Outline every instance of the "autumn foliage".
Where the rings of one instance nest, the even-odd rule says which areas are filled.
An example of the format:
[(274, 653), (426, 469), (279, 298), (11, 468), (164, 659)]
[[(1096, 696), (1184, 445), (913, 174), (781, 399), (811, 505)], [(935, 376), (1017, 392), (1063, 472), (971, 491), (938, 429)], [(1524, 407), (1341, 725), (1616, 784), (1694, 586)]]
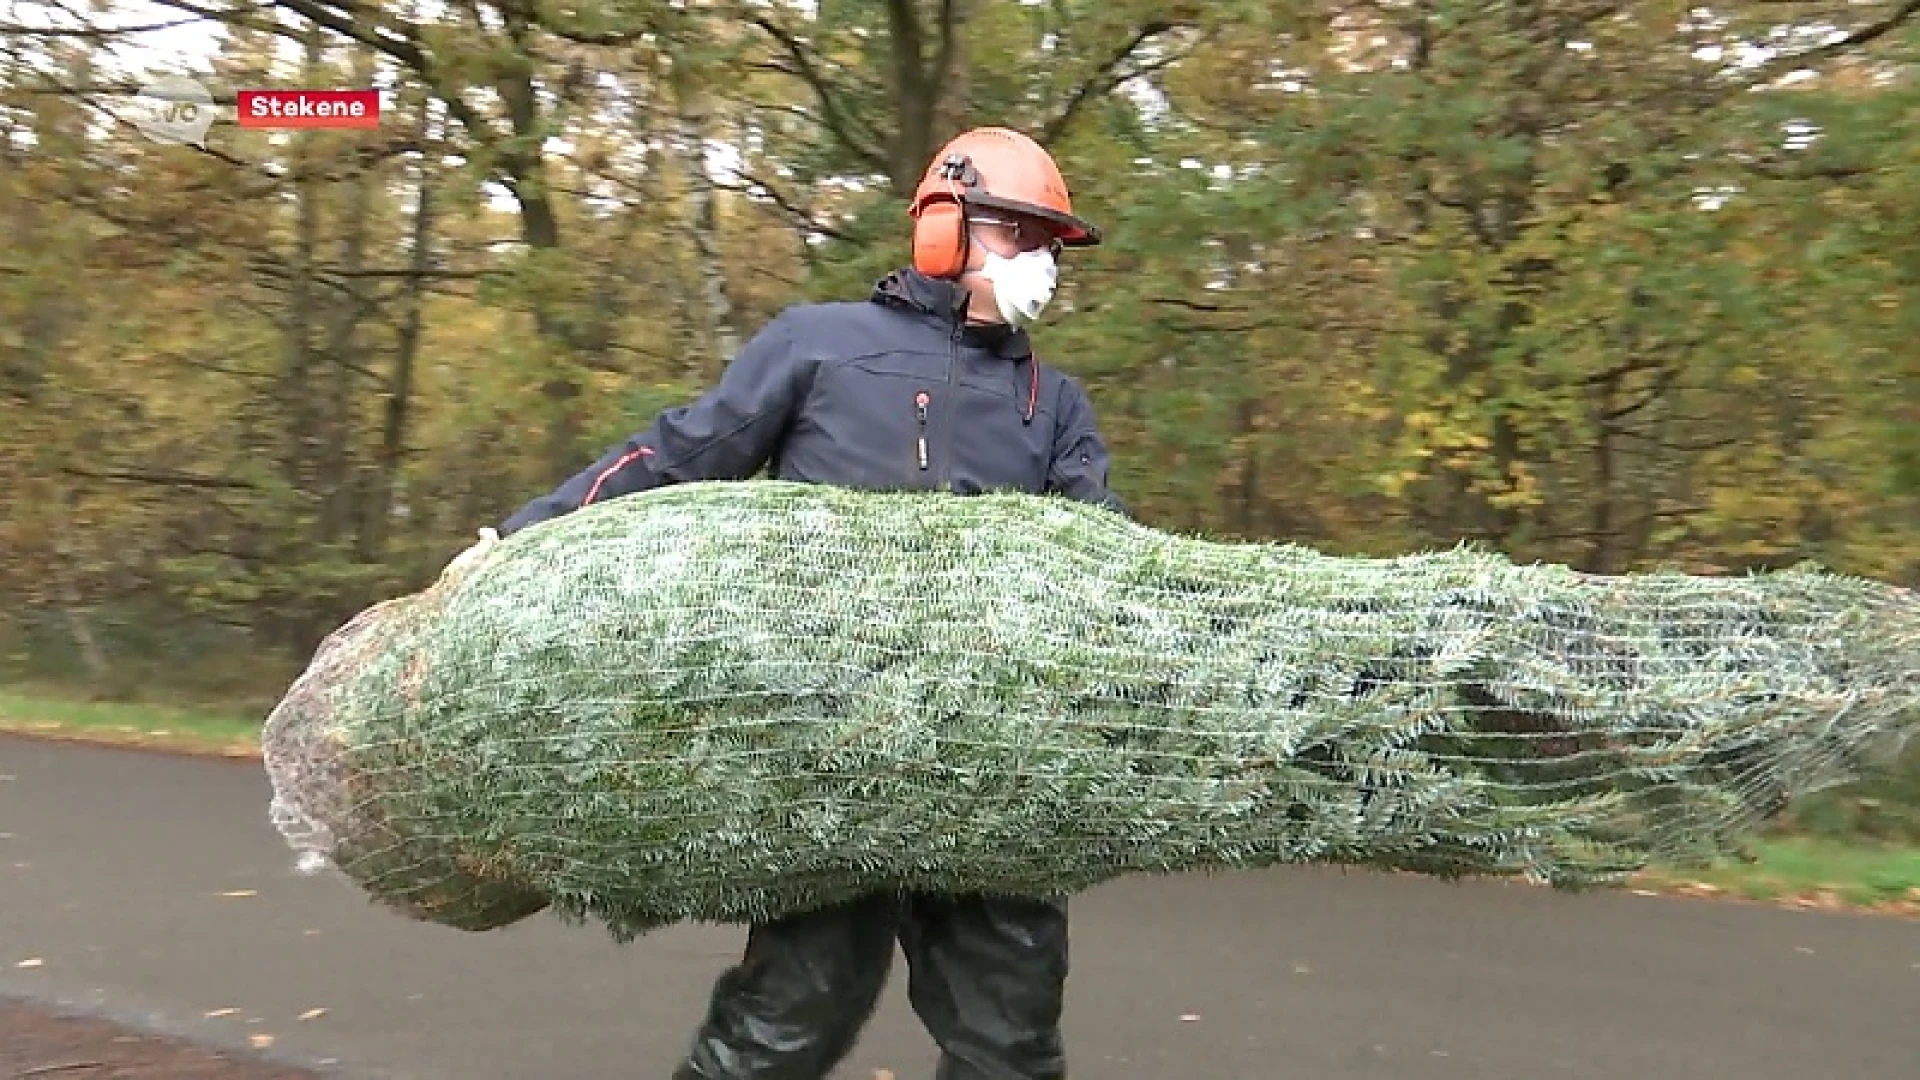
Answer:
[(799, 299), (854, 297), (907, 254), (902, 194), (933, 147), (966, 123), (1012, 123), (1045, 138), (1109, 244), (1073, 257), (1038, 347), (1087, 383), (1116, 456), (1115, 486), (1141, 518), (1163, 528), (1296, 540), (1334, 552), (1386, 554), (1472, 541), (1512, 555), (1612, 573), (1662, 565), (1716, 573), (1805, 562), (1920, 585), (1920, 98), (1910, 4), (1792, 5), (1743, 0), (1713, 10), (1672, 2), (1209, 3), (856, 0), (805, 13), (790, 5), (485, 2), (428, 14), (397, 2), (158, 3), (209, 44), (190, 69), (219, 98), (265, 86), (383, 87), (379, 130), (283, 134), (216, 124), (204, 149), (152, 142), (129, 123), (139, 70), (113, 45), (179, 43), (25, 4), (38, 22), (0, 24), (0, 605), (9, 668), (124, 694), (189, 680), (271, 694), (324, 632), (370, 601), (422, 583), (484, 526), (706, 383), (776, 309)]

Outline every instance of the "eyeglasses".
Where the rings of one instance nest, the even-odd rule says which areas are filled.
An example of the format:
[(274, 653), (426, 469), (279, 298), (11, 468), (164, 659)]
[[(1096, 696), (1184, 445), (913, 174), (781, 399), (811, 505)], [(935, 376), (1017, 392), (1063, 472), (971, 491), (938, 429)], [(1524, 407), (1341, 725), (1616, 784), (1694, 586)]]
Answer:
[(1000, 227), (1011, 231), (1018, 250), (1024, 252), (1047, 250), (1056, 261), (1062, 254), (1063, 245), (1054, 232), (1044, 224), (1031, 219), (1015, 220), (983, 215), (969, 215), (969, 224)]

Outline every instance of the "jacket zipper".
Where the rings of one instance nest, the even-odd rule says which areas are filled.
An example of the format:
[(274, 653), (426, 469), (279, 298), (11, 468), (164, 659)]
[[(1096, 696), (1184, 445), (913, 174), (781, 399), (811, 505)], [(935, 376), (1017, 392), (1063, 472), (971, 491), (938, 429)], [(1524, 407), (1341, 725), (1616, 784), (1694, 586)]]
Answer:
[(915, 410), (918, 427), (917, 440), (917, 461), (920, 471), (926, 471), (929, 467), (927, 437), (928, 409), (930, 394), (923, 389), (915, 394)]
[(964, 327), (957, 322), (949, 336), (946, 380), (949, 418), (942, 432), (941, 466), (936, 475), (936, 485), (940, 490), (949, 491), (953, 488), (951, 478), (953, 431), (955, 425), (952, 410), (959, 345)]

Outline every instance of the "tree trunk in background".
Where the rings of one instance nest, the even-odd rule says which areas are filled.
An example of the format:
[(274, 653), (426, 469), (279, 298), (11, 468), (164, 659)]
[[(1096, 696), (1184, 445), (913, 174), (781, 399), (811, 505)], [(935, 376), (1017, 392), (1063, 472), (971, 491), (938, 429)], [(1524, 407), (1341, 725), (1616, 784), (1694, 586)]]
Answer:
[(948, 103), (954, 101), (950, 77), (956, 68), (959, 35), (967, 17), (968, 0), (942, 0), (930, 25), (914, 0), (887, 0), (886, 11), (893, 62), (888, 76), (895, 108), (894, 129), (885, 151), (895, 196), (909, 199), (936, 149), (946, 140), (938, 125), (941, 117), (955, 115)]
[[(278, 396), (286, 423), (282, 467), (285, 482), (294, 493), (311, 491), (312, 463), (318, 442), (313, 371), (315, 365), (314, 326), (318, 294), (314, 279), (321, 224), (319, 166), (313, 145), (319, 134), (301, 131), (291, 136), (293, 195), (296, 203), (294, 237), (287, 260), (288, 278), (285, 309), (282, 316), (284, 364)], [(321, 34), (317, 28), (307, 33), (304, 58), (308, 72), (317, 68), (323, 57)]]
[[(434, 166), (424, 160), (417, 171), (416, 200), (410, 246), (409, 276), (403, 288), (403, 310), (383, 405), (380, 443), (370, 499), (365, 499), (360, 537), (360, 557), (374, 563), (386, 557), (395, 512), (398, 477), (406, 456), (415, 377), (423, 328), (428, 273), (433, 269), (434, 206)], [(423, 105), (422, 130), (426, 128)]]
[(689, 209), (687, 230), (694, 252), (695, 273), (704, 310), (700, 325), (703, 350), (709, 358), (702, 371), (708, 382), (716, 379), (741, 348), (742, 335), (727, 285), (716, 186), (708, 167), (706, 148), (716, 119), (700, 75), (674, 64), (673, 87), (676, 109), (673, 141), (677, 152), (670, 156), (677, 161), (686, 184)]
[[(347, 538), (352, 528), (356, 488), (353, 482), (358, 430), (355, 401), (356, 382), (367, 366), (364, 343), (358, 333), (373, 304), (363, 293), (372, 287), (364, 280), (373, 203), (384, 178), (369, 164), (346, 178), (346, 202), (337, 227), (341, 286), (346, 292), (330, 291), (331, 311), (323, 355), (328, 366), (325, 394), (324, 426), (317, 472), (320, 506), (318, 537), (326, 545)], [(353, 85), (370, 84), (374, 70), (370, 50), (355, 48)]]

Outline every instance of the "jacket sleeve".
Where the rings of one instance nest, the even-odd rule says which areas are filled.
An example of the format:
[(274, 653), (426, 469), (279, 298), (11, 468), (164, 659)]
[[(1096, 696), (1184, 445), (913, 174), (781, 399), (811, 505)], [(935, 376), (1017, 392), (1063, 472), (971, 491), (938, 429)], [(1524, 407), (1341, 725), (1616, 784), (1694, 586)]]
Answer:
[(806, 395), (815, 360), (797, 344), (794, 329), (795, 311), (788, 309), (770, 323), (743, 347), (713, 388), (690, 404), (663, 411), (647, 429), (607, 451), (602, 457), (551, 492), (527, 503), (497, 527), (501, 536), (608, 499), (676, 483), (706, 480), (735, 480), (750, 477), (770, 460)]
[(1095, 504), (1125, 516), (1129, 514), (1126, 505), (1108, 488), (1109, 454), (1096, 423), (1090, 401), (1078, 381), (1070, 377), (1064, 380), (1063, 398), (1057, 421), (1048, 491), (1077, 500)]

